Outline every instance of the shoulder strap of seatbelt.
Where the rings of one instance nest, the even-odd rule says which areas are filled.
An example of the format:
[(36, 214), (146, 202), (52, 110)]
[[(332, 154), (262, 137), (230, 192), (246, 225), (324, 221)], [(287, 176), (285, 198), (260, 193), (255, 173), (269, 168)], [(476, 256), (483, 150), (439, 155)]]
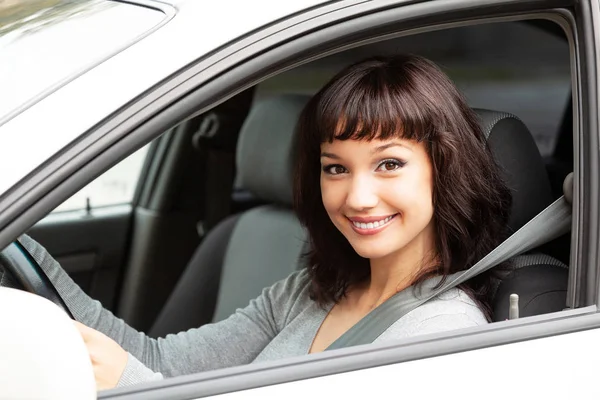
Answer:
[(448, 276), (444, 284), (436, 288), (440, 281), (440, 277), (430, 279), (422, 283), (417, 290), (410, 287), (396, 294), (372, 311), (346, 332), (326, 349), (329, 350), (371, 343), (399, 319), (406, 314), (432, 298), (509, 259), (550, 241), (568, 232), (571, 226), (571, 206), (563, 196), (550, 205), (469, 269)]

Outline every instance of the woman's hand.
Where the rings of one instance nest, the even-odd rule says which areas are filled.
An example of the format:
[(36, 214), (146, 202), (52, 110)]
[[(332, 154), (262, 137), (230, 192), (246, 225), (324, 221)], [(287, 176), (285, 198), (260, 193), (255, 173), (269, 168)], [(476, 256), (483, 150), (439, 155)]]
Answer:
[(126, 351), (122, 348), (112, 339), (100, 332), (86, 326), (76, 321), (74, 321), (77, 328), (82, 336), (89, 353), (93, 368), (98, 391), (113, 388), (116, 386), (126, 366), (128, 356)]

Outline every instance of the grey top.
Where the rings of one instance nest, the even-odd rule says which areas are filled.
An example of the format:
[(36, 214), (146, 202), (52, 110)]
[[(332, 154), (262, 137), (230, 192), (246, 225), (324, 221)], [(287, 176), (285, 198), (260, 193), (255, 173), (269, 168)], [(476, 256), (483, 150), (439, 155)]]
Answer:
[[(26, 247), (34, 252), (38, 261), (78, 321), (107, 335), (120, 344), (129, 354), (128, 363), (117, 386), (122, 386), (152, 380), (245, 364), (308, 354), (315, 335), (333, 304), (322, 308), (308, 297), (309, 279), (305, 271), (299, 271), (265, 289), (243, 309), (239, 309), (225, 320), (176, 334), (169, 334), (165, 338), (153, 339), (129, 326), (84, 293), (49, 255), (39, 257), (40, 245), (32, 241)], [(486, 319), (474, 302), (463, 291), (453, 289), (433, 299), (402, 317), (382, 334), (375, 342), (394, 340), (418, 335), (487, 324)], [(31, 240), (24, 237), (23, 242)]]

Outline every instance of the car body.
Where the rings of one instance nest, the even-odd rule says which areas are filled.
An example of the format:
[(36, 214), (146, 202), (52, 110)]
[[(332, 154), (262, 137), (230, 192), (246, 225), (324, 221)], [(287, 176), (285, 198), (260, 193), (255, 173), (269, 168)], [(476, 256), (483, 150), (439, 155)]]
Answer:
[[(151, 164), (170, 153), (160, 151), (174, 126), (205, 113), (264, 81), (342, 51), (387, 39), (457, 27), (542, 19), (558, 26), (569, 45), (569, 116), (573, 117), (572, 146), (565, 151), (574, 155), (575, 192), (570, 253), (569, 288), (564, 311), (402, 341), (396, 344), (362, 346), (287, 360), (230, 368), (100, 393), (99, 399), (275, 398), (285, 396), (441, 396), (453, 398), (507, 398), (598, 398), (600, 387), (594, 380), (596, 360), (600, 357), (600, 316), (596, 310), (600, 298), (599, 187), (598, 183), (600, 119), (598, 107), (600, 62), (600, 6), (596, 0), (565, 1), (463, 0), (449, 1), (363, 0), (225, 1), (138, 1), (110, 3), (90, 0), (88, 17), (100, 28), (110, 20), (121, 20), (108, 39), (112, 45), (86, 54), (86, 59), (64, 75), (58, 63), (52, 79), (32, 88), (31, 94), (19, 97), (19, 88), (37, 68), (27, 72), (13, 53), (0, 53), (0, 90), (18, 101), (0, 103), (0, 247), (5, 247), (25, 231), (42, 241), (53, 254), (64, 255), (61, 264), (70, 263), (95, 296), (135, 326), (144, 327), (144, 315), (161, 306), (147, 301), (154, 280), (133, 279), (132, 265), (148, 264), (148, 250), (156, 243), (142, 234), (141, 213), (152, 214), (153, 208), (140, 206), (152, 192), (141, 186), (129, 205), (67, 214), (47, 214), (72, 195), (120, 161), (154, 140), (142, 175), (146, 186), (152, 174)], [(156, 246), (173, 246), (174, 264), (184, 264), (198, 244), (195, 229), (197, 220), (187, 221), (188, 214), (170, 214), (153, 223), (163, 229), (168, 221), (189, 236)], [(70, 54), (78, 49), (69, 26), (63, 21), (56, 22), (54, 43), (47, 44)], [(179, 270), (163, 275), (149, 275), (169, 282), (177, 280)], [(106, 41), (92, 31), (89, 35), (99, 46)], [(172, 285), (156, 291), (165, 299)], [(51, 242), (60, 231), (60, 244)]]

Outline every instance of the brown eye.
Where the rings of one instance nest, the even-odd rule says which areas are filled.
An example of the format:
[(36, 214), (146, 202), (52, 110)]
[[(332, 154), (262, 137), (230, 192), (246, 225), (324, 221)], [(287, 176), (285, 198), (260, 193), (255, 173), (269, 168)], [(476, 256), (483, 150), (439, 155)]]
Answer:
[(377, 170), (381, 171), (388, 172), (394, 171), (404, 166), (406, 164), (405, 163), (398, 160), (385, 160), (378, 166)]
[(324, 167), (323, 166), (323, 171), (328, 174), (333, 175), (337, 175), (342, 174), (346, 172), (346, 170), (343, 166), (339, 165), (329, 165)]
[(396, 164), (392, 162), (387, 162), (384, 164), (384, 168), (389, 171), (391, 171), (397, 168), (398, 167), (397, 164)]

